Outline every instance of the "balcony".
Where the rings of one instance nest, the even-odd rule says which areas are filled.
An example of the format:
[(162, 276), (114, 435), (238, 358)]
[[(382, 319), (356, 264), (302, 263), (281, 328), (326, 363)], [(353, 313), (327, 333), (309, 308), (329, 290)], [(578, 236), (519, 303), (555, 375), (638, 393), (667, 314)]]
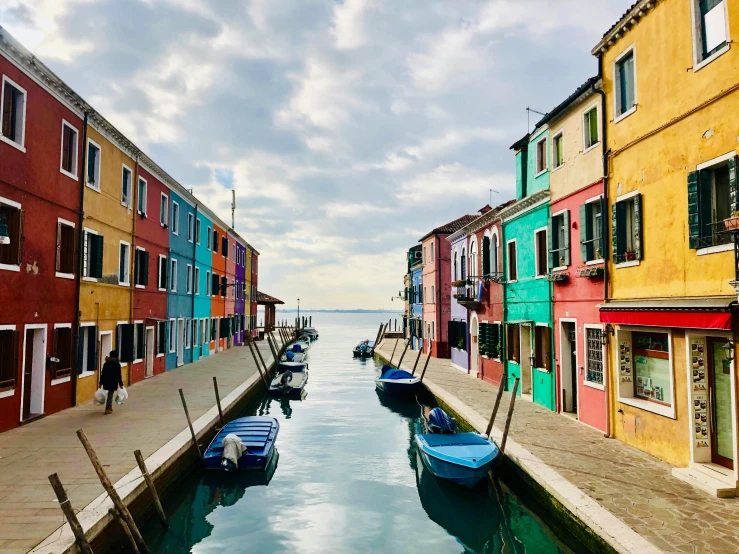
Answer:
[(481, 304), (477, 297), (478, 290), (477, 279), (473, 280), (468, 280), (466, 285), (458, 286), (454, 287), (454, 291), (453, 296), (460, 305), (470, 310), (475, 310), (479, 308)]

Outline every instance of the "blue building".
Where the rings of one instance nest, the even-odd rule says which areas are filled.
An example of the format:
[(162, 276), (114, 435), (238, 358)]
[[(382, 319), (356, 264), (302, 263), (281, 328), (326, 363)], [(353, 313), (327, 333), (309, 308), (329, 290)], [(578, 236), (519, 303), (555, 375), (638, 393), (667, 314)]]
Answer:
[(424, 334), (423, 325), (423, 281), (422, 274), (423, 270), (422, 247), (419, 245), (411, 248), (409, 251), (408, 263), (411, 277), (410, 282), (410, 303), (411, 305), (409, 326), (410, 336), (412, 340), (411, 345), (411, 349), (416, 350), (423, 347)]
[(193, 313), (197, 330), (197, 336), (192, 353), (193, 359), (209, 355), (211, 305), (212, 265), (212, 258), (210, 234), (213, 227), (213, 223), (203, 206), (198, 204), (195, 210), (195, 274), (196, 282), (194, 294)]

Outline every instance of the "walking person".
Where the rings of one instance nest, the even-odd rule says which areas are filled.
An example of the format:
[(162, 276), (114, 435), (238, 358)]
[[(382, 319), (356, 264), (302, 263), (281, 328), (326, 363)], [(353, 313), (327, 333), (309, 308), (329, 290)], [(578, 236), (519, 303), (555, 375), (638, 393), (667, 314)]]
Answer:
[(101, 385), (103, 389), (107, 391), (107, 398), (105, 414), (112, 414), (112, 404), (115, 391), (119, 388), (123, 389), (121, 366), (119, 360), (117, 350), (112, 350), (106, 359), (101, 371)]

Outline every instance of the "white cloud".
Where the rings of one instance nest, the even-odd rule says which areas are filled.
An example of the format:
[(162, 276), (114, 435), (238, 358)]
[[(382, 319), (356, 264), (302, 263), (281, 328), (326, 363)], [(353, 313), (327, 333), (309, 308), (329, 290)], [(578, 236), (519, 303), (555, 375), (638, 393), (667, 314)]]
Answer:
[(349, 50), (358, 48), (365, 45), (368, 39), (363, 22), (366, 11), (372, 6), (370, 0), (346, 0), (342, 3), (337, 3), (334, 5), (333, 26), (332, 31), (334, 36), (336, 48)]
[(464, 166), (458, 162), (450, 164), (441, 165), (429, 172), (413, 176), (402, 184), (398, 196), (398, 200), (412, 202), (416, 204), (430, 204), (442, 202), (446, 199), (468, 196), (477, 197), (481, 199), (486, 198), (490, 188), (496, 190), (507, 196), (515, 189), (515, 175), (511, 173), (503, 173), (487, 174)]

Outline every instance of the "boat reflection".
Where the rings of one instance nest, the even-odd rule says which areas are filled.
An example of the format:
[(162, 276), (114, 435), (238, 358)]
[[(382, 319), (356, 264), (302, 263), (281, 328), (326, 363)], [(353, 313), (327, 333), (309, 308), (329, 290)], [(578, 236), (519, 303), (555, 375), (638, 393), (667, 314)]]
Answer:
[(399, 415), (404, 418), (415, 420), (421, 416), (421, 407), (415, 397), (406, 397), (389, 394), (376, 388), (375, 390), (380, 404), (392, 412)]
[(281, 411), (286, 419), (290, 419), (294, 410), (293, 409), (290, 402), (299, 402), (306, 399), (308, 392), (303, 390), (300, 398), (276, 397), (265, 397), (259, 405), (255, 412), (255, 415), (270, 415), (271, 407), (273, 402), (278, 403)]

